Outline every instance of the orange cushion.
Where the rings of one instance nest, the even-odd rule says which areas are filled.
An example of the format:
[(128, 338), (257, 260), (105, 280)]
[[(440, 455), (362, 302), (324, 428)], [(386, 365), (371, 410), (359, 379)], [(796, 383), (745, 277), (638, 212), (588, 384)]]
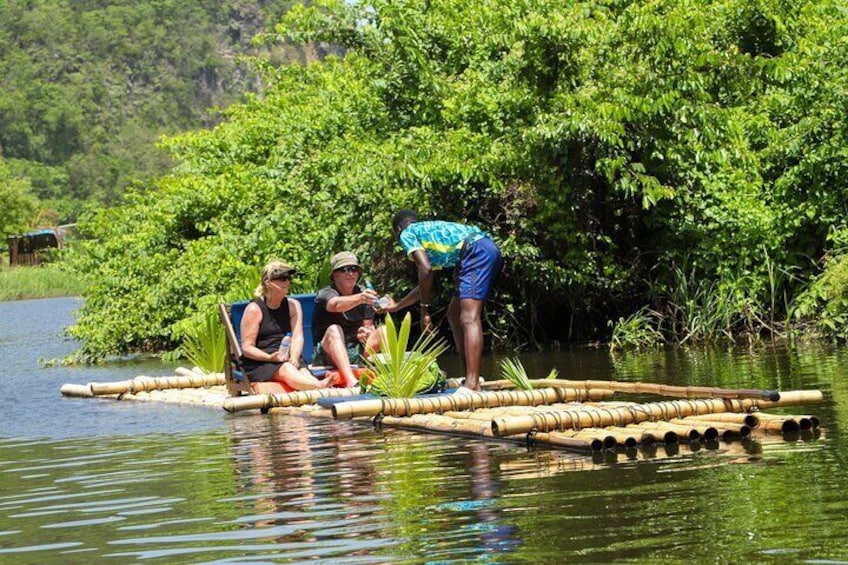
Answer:
[(251, 383), (251, 387), (255, 394), (278, 394), (288, 392), (283, 384), (276, 382), (270, 381), (268, 382), (261, 382)]

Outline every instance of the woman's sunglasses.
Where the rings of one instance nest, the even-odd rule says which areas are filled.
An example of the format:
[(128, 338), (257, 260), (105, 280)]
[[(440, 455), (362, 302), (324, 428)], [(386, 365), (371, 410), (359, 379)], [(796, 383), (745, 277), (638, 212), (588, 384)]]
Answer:
[(272, 277), (270, 280), (273, 281), (291, 281), (293, 277), (291, 274), (283, 274)]

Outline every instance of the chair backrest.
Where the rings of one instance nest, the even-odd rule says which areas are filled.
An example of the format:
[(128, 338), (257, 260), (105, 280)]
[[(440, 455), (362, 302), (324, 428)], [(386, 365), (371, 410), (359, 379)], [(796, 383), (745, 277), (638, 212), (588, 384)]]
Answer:
[[(299, 301), (302, 307), (303, 317), (303, 323), (304, 345), (302, 356), (307, 363), (311, 362), (314, 347), (311, 326), (316, 294), (296, 294), (289, 297)], [(250, 302), (245, 300), (232, 303), (230, 307), (230, 317), (235, 334), (236, 343), (238, 344), (240, 353), (240, 327), (245, 308)]]

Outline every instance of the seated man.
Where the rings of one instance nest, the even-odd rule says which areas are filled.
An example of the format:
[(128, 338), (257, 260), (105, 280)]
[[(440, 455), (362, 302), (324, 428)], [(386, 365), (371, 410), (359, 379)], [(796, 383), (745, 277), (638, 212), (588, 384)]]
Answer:
[(316, 345), (312, 365), (331, 365), (337, 368), (347, 387), (357, 386), (358, 380), (350, 364), (356, 364), (371, 351), (380, 351), (380, 335), (374, 325), (374, 304), (378, 297), (377, 293), (371, 289), (361, 289), (357, 284), (361, 275), (361, 269), (356, 255), (350, 252), (339, 252), (331, 258), (331, 274), (332, 284), (320, 290), (316, 296), (312, 322), (313, 340)]

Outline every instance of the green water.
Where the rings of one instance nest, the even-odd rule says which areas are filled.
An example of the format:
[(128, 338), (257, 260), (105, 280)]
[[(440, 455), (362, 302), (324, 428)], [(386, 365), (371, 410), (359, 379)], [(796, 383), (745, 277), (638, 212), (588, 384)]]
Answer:
[[(560, 563), (564, 562), (823, 563), (848, 562), (848, 503), (845, 498), (848, 409), (847, 349), (781, 348), (674, 351), (612, 357), (604, 350), (581, 350), (523, 357), (531, 373), (541, 374), (556, 366), (564, 378), (637, 380), (681, 384), (790, 389), (818, 388), (826, 392), (825, 404), (783, 411), (818, 415), (823, 427), (822, 434), (710, 445), (688, 444), (591, 456), (518, 445), (390, 429), (376, 430), (368, 424), (261, 414), (227, 414), (219, 410), (60, 397), (61, 383), (121, 379), (138, 374), (168, 374), (172, 368), (148, 363), (89, 368), (39, 368), (37, 358), (57, 356), (75, 345), (54, 336), (77, 303), (67, 299), (0, 304), (0, 389), (5, 424), (0, 435), (0, 563), (332, 563)], [(494, 375), (495, 358), (488, 358), (486, 372)]]

